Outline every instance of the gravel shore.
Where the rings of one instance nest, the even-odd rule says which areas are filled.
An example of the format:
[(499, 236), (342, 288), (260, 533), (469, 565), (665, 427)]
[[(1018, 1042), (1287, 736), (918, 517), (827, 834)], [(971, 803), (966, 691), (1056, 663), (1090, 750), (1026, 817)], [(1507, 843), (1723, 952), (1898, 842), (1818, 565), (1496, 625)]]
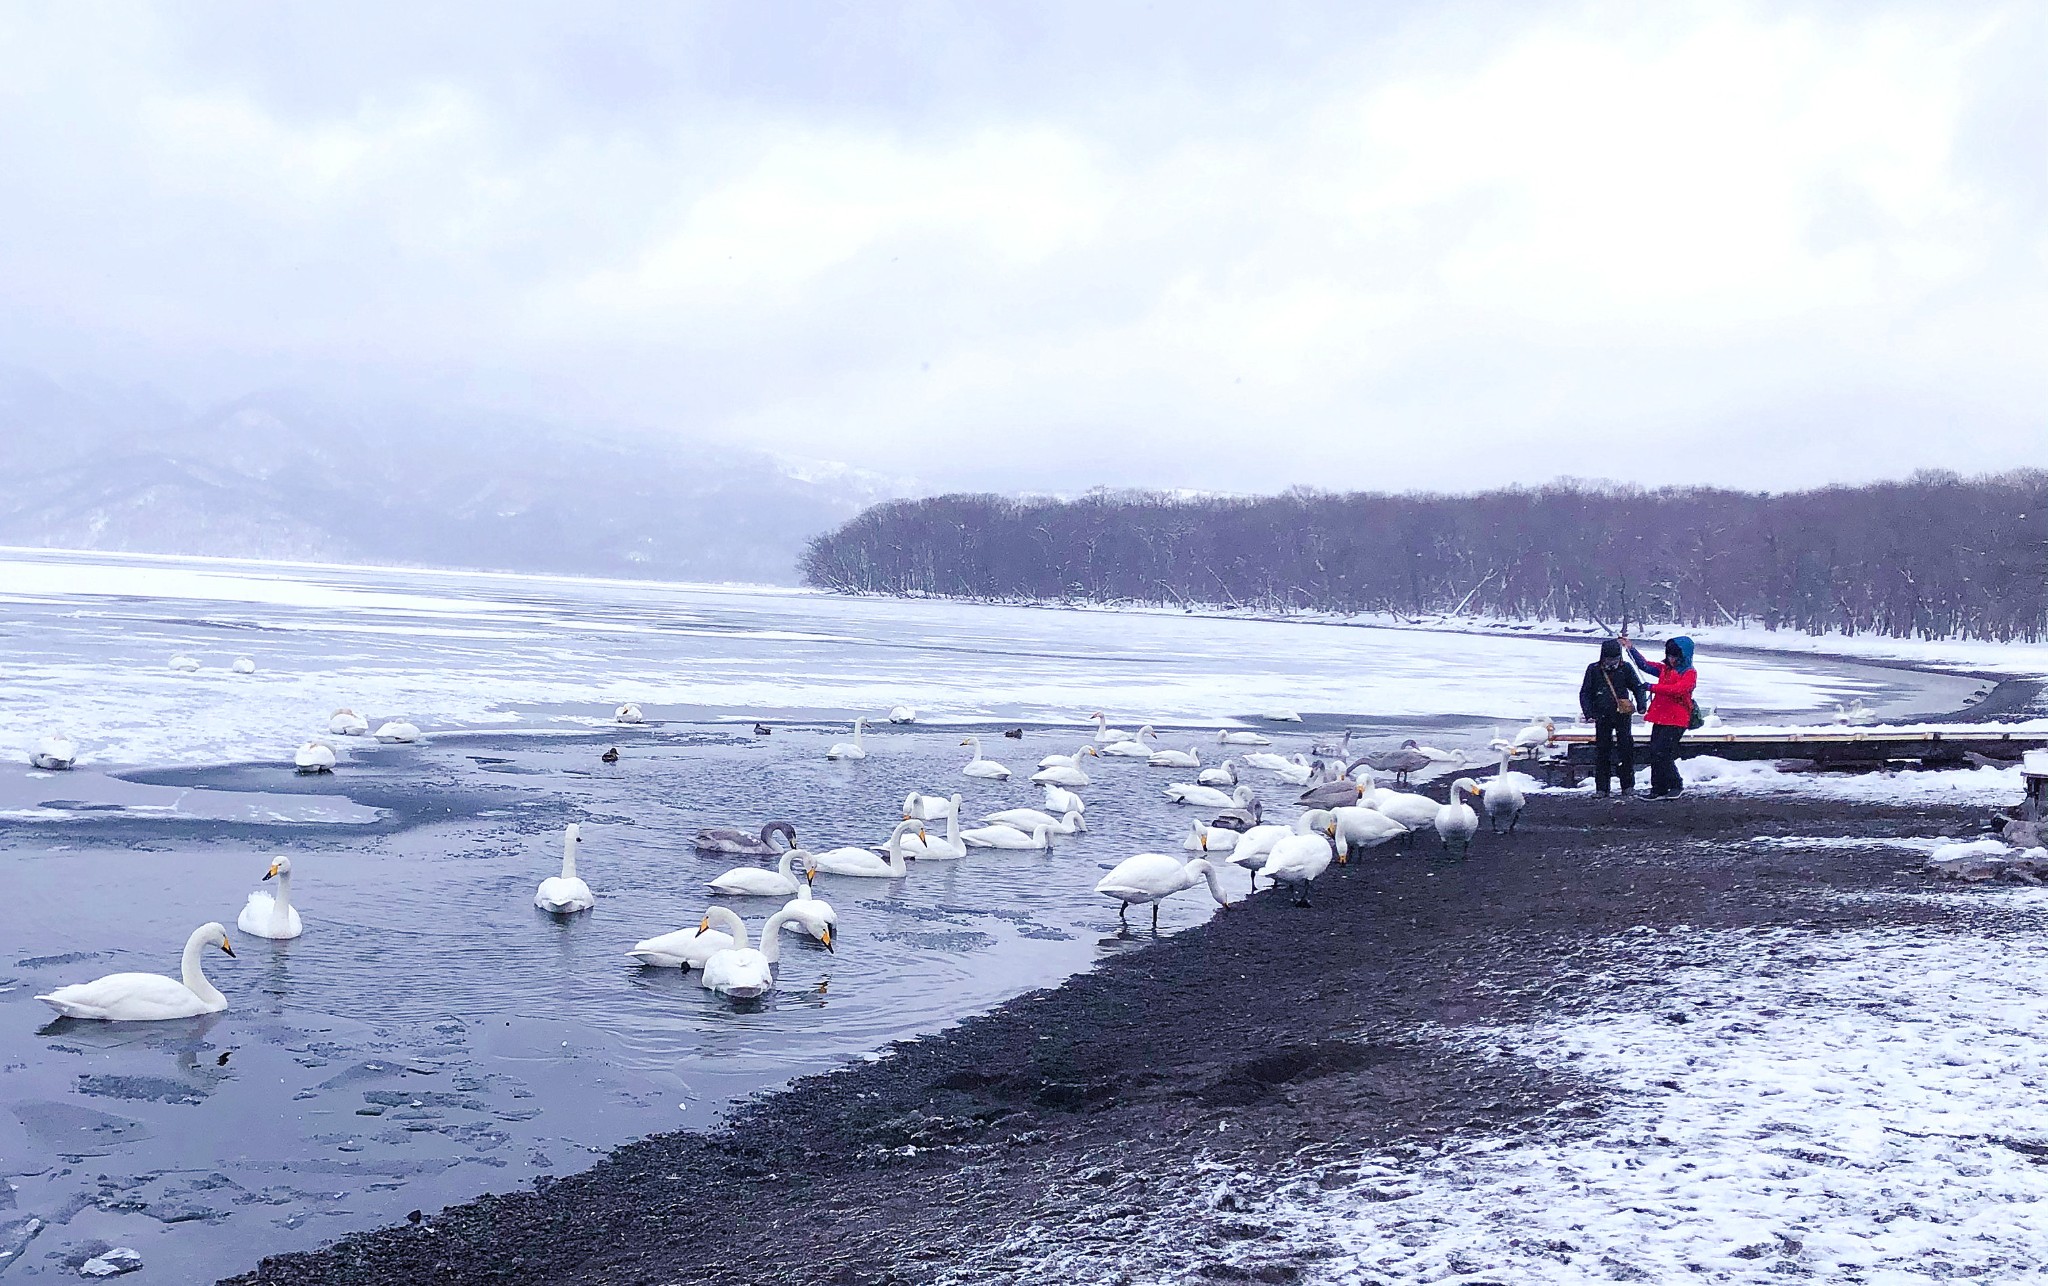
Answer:
[(742, 1108), (717, 1132), (661, 1135), (623, 1148), (593, 1169), (344, 1240), (320, 1252), (271, 1259), (233, 1282), (285, 1286), (450, 1283), (905, 1283), (1031, 1280), (1055, 1262), (1064, 1281), (1158, 1280), (1158, 1259), (1135, 1264), (1127, 1252), (1165, 1229), (1185, 1230), (1172, 1274), (1196, 1279), (1292, 1281), (1316, 1256), (1295, 1242), (1262, 1260), (1255, 1247), (1268, 1232), (1255, 1177), (1339, 1154), (1425, 1152), (1460, 1138), (1525, 1135), (1603, 1113), (1600, 1085), (1518, 1060), (1480, 1057), (1431, 1032), (1563, 1013), (1640, 983), (1625, 945), (1630, 929), (1781, 927), (1801, 933), (1926, 922), (1961, 913), (1936, 900), (1864, 895), (1925, 886), (1911, 853), (1854, 844), (1754, 843), (1767, 837), (1871, 838), (1977, 833), (1979, 812), (1732, 797), (1613, 803), (1577, 796), (1540, 796), (1515, 837), (1482, 837), (1469, 861), (1386, 848), (1319, 881), (1310, 910), (1264, 892), (1208, 922), (873, 1061), (804, 1080)]

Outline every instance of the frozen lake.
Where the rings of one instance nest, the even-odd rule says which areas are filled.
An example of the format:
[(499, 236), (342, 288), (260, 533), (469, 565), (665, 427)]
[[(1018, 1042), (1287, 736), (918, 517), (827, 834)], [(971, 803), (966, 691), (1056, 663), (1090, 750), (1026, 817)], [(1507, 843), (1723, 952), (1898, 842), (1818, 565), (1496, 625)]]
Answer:
[[(698, 920), (708, 878), (738, 862), (689, 848), (698, 827), (791, 820), (809, 847), (881, 841), (908, 789), (965, 794), (967, 815), (1040, 802), (1022, 778), (1043, 753), (1073, 750), (1092, 710), (1218, 759), (1213, 731), (1278, 706), (1302, 711), (1305, 725), (1256, 724), (1286, 752), (1306, 748), (1312, 732), (1355, 727), (1367, 746), (1413, 734), (1467, 748), (1535, 714), (1569, 714), (1590, 645), (1146, 614), (1058, 612), (621, 582), (27, 554), (0, 555), (0, 621), (8, 656), (0, 697), (0, 842), (0, 1070), (0, 1252), (0, 1272), (55, 1275), (97, 1243), (137, 1246), (156, 1280), (197, 1281), (364, 1226), (585, 1166), (597, 1151), (658, 1129), (706, 1125), (733, 1099), (943, 1026), (1146, 940), (1117, 933), (1115, 908), (1090, 892), (1101, 870), (1135, 851), (1178, 847), (1189, 817), (1157, 792), (1188, 773), (1092, 760), (1087, 832), (1040, 853), (918, 863), (904, 881), (819, 877), (846, 930), (835, 955), (791, 938), (777, 997), (751, 1009), (712, 999), (688, 976), (637, 969), (622, 954), (635, 940)], [(34, 993), (124, 968), (172, 972), (186, 934), (206, 919), (230, 923), (274, 853), (291, 854), (306, 936), (281, 944), (232, 933), (238, 957), (207, 962), (232, 1008), (206, 1020), (137, 1025), (53, 1023)], [(1825, 661), (1702, 657), (1705, 689), (1725, 713), (1805, 715), (1853, 695), (1888, 713), (1954, 708), (1977, 685)], [(423, 745), (380, 747), (349, 740), (333, 777), (295, 777), (289, 754), (340, 706), (425, 727)], [(578, 821), (597, 910), (564, 924), (532, 909), (533, 885), (558, 866), (560, 829)], [(872, 730), (866, 764), (828, 764), (821, 755), (850, 717), (916, 704), (919, 725)], [(24, 752), (40, 733), (63, 727), (85, 755), (71, 774), (32, 772)], [(959, 774), (969, 729), (1019, 774), (1010, 784), (970, 781)], [(1189, 894), (1167, 904), (1165, 932), (1201, 921), (1210, 904)], [(1266, 804), (1288, 817), (1294, 789), (1254, 774)], [(609, 714), (624, 699), (644, 705), (649, 725), (617, 730)], [(730, 899), (755, 931), (780, 899)], [(203, 662), (195, 675), (167, 668), (180, 652)]]

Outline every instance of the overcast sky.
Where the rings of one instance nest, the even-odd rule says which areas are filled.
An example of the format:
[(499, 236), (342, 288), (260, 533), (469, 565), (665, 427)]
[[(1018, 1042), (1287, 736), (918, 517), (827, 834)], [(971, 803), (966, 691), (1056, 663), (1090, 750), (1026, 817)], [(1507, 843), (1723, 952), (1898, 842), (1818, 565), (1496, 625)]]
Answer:
[(1782, 488), (1946, 465), (1969, 471), (2048, 459), (2048, 2), (1903, 4), (1173, 3), (452, 4), (0, 4), (0, 359), (57, 374), (153, 382), (197, 401), (295, 382), (727, 439), (956, 485), (1074, 489), (1100, 483), (1221, 488), (1462, 488), (1567, 475)]

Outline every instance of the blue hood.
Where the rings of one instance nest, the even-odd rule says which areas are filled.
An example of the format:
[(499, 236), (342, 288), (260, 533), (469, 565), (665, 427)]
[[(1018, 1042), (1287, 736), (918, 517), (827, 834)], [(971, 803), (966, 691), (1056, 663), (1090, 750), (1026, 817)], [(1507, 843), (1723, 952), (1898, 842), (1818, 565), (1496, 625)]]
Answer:
[(1681, 662), (1679, 667), (1681, 671), (1689, 670), (1693, 667), (1694, 644), (1693, 640), (1685, 636), (1679, 636), (1669, 639), (1667, 645), (1678, 649), (1681, 655)]

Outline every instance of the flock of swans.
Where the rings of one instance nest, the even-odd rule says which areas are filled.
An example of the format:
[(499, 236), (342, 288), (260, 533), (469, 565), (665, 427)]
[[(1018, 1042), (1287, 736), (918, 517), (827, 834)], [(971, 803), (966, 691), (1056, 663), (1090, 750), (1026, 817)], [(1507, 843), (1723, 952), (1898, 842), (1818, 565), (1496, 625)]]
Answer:
[[(1156, 930), (1161, 902), (1203, 884), (1220, 907), (1230, 906), (1214, 862), (1233, 864), (1273, 887), (1288, 887), (1297, 906), (1310, 906), (1310, 886), (1330, 868), (1383, 845), (1433, 830), (1445, 853), (1463, 857), (1479, 831), (1479, 813), (1465, 798), (1477, 797), (1493, 832), (1512, 834), (1526, 802), (1510, 764), (1547, 736), (1547, 723), (1495, 741), (1500, 771), (1483, 786), (1467, 775), (1448, 783), (1444, 800), (1380, 784), (1380, 772), (1403, 784), (1415, 772), (1463, 768), (1466, 756), (1408, 743), (1345, 762), (1351, 734), (1291, 756), (1261, 749), (1205, 769), (1198, 743), (1183, 749), (1159, 746), (1151, 724), (1125, 733), (1096, 712), (1093, 737), (1066, 753), (1045, 754), (1027, 779), (1043, 789), (1043, 806), (1003, 808), (962, 829), (963, 795), (909, 794), (884, 844), (806, 850), (789, 824), (771, 821), (755, 833), (729, 828), (703, 829), (694, 840), (699, 851), (773, 862), (734, 867), (708, 882), (711, 894), (785, 899), (763, 925), (756, 946), (738, 912), (711, 905), (696, 924), (637, 941), (625, 956), (643, 966), (694, 969), (704, 988), (739, 1000), (773, 991), (785, 932), (794, 931), (831, 950), (839, 916), (812, 888), (818, 875), (896, 880), (909, 875), (909, 862), (959, 860), (978, 850), (1049, 851), (1055, 838), (1085, 832), (1086, 803), (1076, 791), (1093, 783), (1088, 766), (1124, 760), (1166, 770), (1197, 770), (1193, 781), (1174, 781), (1161, 788), (1166, 800), (1200, 810), (1179, 853), (1142, 852), (1120, 861), (1094, 887), (1117, 904), (1120, 924), (1133, 906), (1151, 906)], [(194, 930), (183, 948), (180, 977), (122, 972), (36, 996), (64, 1017), (112, 1021), (165, 1020), (221, 1012), (229, 1002), (206, 978), (201, 960), (208, 946), (234, 956), (224, 925), (214, 921)], [(278, 855), (260, 879), (276, 889), (251, 892), (236, 924), (245, 935), (280, 940), (300, 937), (305, 925), (291, 898), (291, 861)], [(572, 822), (564, 831), (560, 872), (539, 881), (533, 905), (551, 916), (572, 917), (592, 910), (597, 898), (577, 869), (581, 828)], [(408, 744), (422, 736), (416, 725), (396, 719), (371, 732), (368, 720), (343, 707), (329, 718), (329, 735)], [(1257, 772), (1296, 788), (1300, 814), (1290, 823), (1267, 823), (1262, 800), (1241, 774)], [(978, 735), (960, 740), (973, 753), (959, 771), (970, 780), (1008, 781), (1012, 770), (985, 755)], [(331, 742), (311, 740), (294, 757), (298, 772), (331, 772), (336, 758)], [(37, 767), (68, 768), (77, 758), (69, 739), (49, 737), (36, 750)], [(826, 758), (856, 763), (867, 759), (864, 718), (855, 720), (852, 741), (831, 744)], [(1270, 746), (1271, 738), (1247, 729), (1224, 729), (1215, 734), (1219, 746)], [(644, 709), (628, 701), (613, 712), (619, 725), (645, 724)], [(892, 725), (916, 724), (917, 709), (899, 705), (888, 714)], [(1264, 715), (1272, 722), (1300, 721), (1292, 711)], [(173, 669), (197, 668), (181, 655)]]

